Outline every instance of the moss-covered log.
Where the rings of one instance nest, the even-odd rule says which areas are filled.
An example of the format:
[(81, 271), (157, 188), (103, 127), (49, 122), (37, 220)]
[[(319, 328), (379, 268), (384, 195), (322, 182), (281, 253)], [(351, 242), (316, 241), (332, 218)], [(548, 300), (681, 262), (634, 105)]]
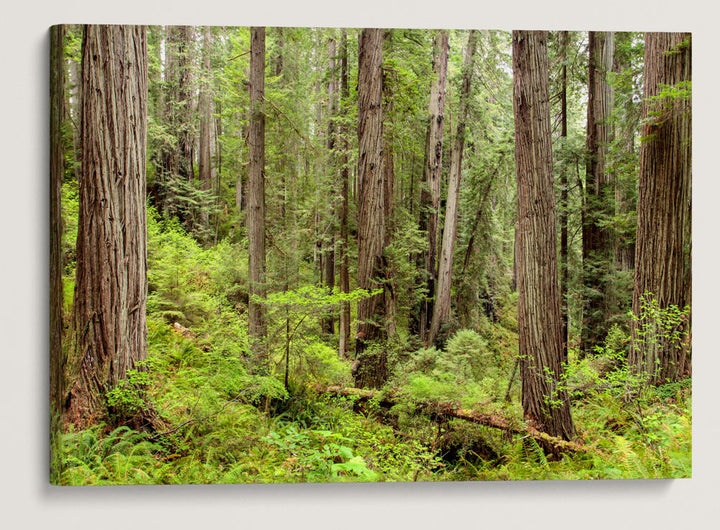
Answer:
[[(528, 426), (517, 420), (492, 413), (484, 413), (474, 410), (461, 408), (450, 402), (437, 402), (421, 401), (416, 403), (418, 410), (430, 416), (447, 419), (458, 419), (484, 426), (499, 429), (514, 434), (524, 435), (535, 439), (542, 446), (550, 452), (556, 453), (590, 453), (592, 449), (579, 444), (551, 436), (532, 427)], [(392, 391), (388, 392), (339, 386), (322, 386), (318, 385), (313, 388), (318, 394), (328, 394), (355, 398), (362, 400), (378, 399), (378, 404), (384, 408), (389, 408), (399, 402), (399, 394)]]

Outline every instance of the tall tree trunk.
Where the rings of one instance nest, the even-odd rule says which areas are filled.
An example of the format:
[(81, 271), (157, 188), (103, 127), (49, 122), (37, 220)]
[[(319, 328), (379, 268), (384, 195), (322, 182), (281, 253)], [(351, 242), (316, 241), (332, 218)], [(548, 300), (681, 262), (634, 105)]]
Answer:
[[(642, 138), (640, 161), (637, 231), (633, 301), (633, 311), (637, 317), (641, 315), (642, 299), (646, 294), (654, 299), (661, 309), (674, 305), (681, 309), (691, 305), (691, 103), (688, 90), (691, 77), (691, 36), (687, 33), (645, 33), (645, 71)], [(633, 323), (633, 336), (637, 345), (640, 341), (638, 332), (643, 327), (655, 332), (655, 336), (645, 335), (643, 344), (631, 350), (629, 362), (638, 370), (648, 374), (653, 384), (677, 381), (690, 372), (690, 356), (688, 351), (658, 333), (657, 323), (650, 317)], [(667, 86), (680, 91), (680, 96), (661, 97), (662, 92), (667, 93)], [(689, 329), (690, 321), (684, 324)]]
[[(203, 190), (211, 190), (213, 186), (212, 155), (212, 133), (213, 113), (211, 82), (211, 57), (212, 35), (211, 26), (204, 26), (203, 31), (202, 66), (198, 100), (200, 119), (199, 147), (198, 160), (198, 169), (199, 179)], [(207, 211), (203, 209), (200, 213), (200, 226), (209, 238), (209, 216)]]
[[(348, 224), (349, 202), (349, 159), (348, 152), (350, 147), (348, 127), (343, 119), (341, 127), (342, 150), (340, 175), (341, 187), (340, 236), (339, 248), (340, 256), (340, 291), (346, 293), (350, 292), (348, 242), (349, 235)], [(339, 330), (339, 356), (342, 358), (346, 357), (349, 348), (351, 319), (351, 310), (349, 302), (343, 302), (340, 309)], [(343, 28), (341, 38), (341, 110), (343, 117), (347, 114), (347, 99), (349, 95), (348, 78), (348, 66), (347, 57), (348, 53), (347, 40), (347, 30)]]
[(175, 102), (177, 106), (174, 110), (177, 119), (178, 147), (180, 156), (178, 170), (180, 176), (187, 180), (192, 180), (194, 176), (193, 151), (194, 145), (194, 133), (191, 119), (193, 102), (192, 51), (194, 36), (192, 26), (176, 26), (173, 33), (175, 37), (172, 44), (176, 47), (177, 73), (177, 98)]
[(562, 365), (563, 345), (556, 249), (556, 215), (550, 123), (548, 83), (547, 32), (513, 31), (513, 55), (515, 142), (518, 211), (517, 260), (519, 351), (521, 358), (522, 398), (524, 415), (532, 426), (549, 434), (569, 440), (575, 435), (567, 393), (562, 387), (563, 370)]
[(146, 249), (146, 179), (147, 53), (146, 30), (145, 26), (112, 26), (88, 25), (84, 30), (82, 57), (82, 109), (81, 130), (82, 164), (80, 185), (76, 276), (73, 323), (75, 368), (69, 397), (68, 420), (79, 425), (86, 425), (105, 413), (105, 394), (147, 355), (146, 301), (147, 295)]
[[(383, 96), (383, 134), (382, 157), (383, 187), (384, 199), (383, 203), (384, 215), (384, 229), (383, 248), (387, 249), (391, 245), (395, 228), (394, 221), (394, 193), (395, 181), (393, 137), (393, 124), (388, 122), (392, 119), (394, 104), (394, 80), (395, 70), (383, 68), (383, 79), (382, 84)], [(394, 274), (388, 255), (383, 255), (385, 326), (386, 331), (389, 337), (396, 335), (396, 308), (397, 304)], [(390, 57), (392, 53), (393, 41), (393, 29), (386, 29), (383, 35), (383, 57)]]
[(250, 297), (248, 314), (250, 345), (252, 355), (259, 371), (266, 369), (268, 351), (266, 342), (267, 328), (265, 307), (254, 298), (266, 298), (265, 207), (265, 123), (264, 102), (265, 68), (265, 27), (252, 27), (251, 32), (250, 86), (250, 126), (248, 140), (249, 146), (248, 193), (247, 223), (249, 246), (249, 291)]
[[(337, 158), (335, 151), (337, 136), (337, 126), (336, 121), (338, 112), (337, 97), (338, 93), (336, 65), (336, 42), (332, 37), (328, 43), (329, 63), (328, 68), (329, 78), (327, 92), (329, 104), (328, 114), (329, 120), (327, 142), (328, 153), (331, 161), (330, 165), (336, 172)], [(336, 226), (332, 220), (333, 225), (328, 236), (326, 236), (323, 252), (323, 278), (325, 287), (331, 291), (335, 286), (335, 234)], [(327, 316), (321, 320), (321, 329), (328, 334), (334, 334), (334, 316)]]
[(184, 183), (192, 181), (194, 174), (193, 162), (194, 130), (192, 116), (193, 95), (192, 76), (192, 53), (193, 37), (192, 26), (166, 26), (166, 61), (165, 76), (166, 94), (164, 122), (168, 130), (175, 138), (175, 145), (166, 145), (163, 154), (162, 173), (164, 193), (162, 197), (166, 215), (177, 217), (187, 229), (192, 229), (196, 221), (194, 217), (200, 213), (191, 209), (184, 203), (181, 190), (186, 187)]
[(589, 59), (587, 125), (587, 149), (588, 153), (585, 190), (586, 194), (583, 211), (583, 275), (585, 299), (580, 351), (584, 353), (591, 353), (596, 345), (602, 342), (611, 310), (608, 289), (613, 261), (613, 249), (609, 231), (604, 224), (613, 214), (611, 195), (612, 184), (606, 169), (606, 161), (609, 142), (612, 138), (612, 128), (609, 121), (613, 104), (612, 90), (606, 75), (612, 70), (614, 49), (614, 36), (612, 32), (590, 32), (589, 34)]
[[(569, 331), (568, 308), (568, 286), (569, 280), (568, 257), (569, 248), (568, 225), (568, 172), (567, 161), (563, 160), (560, 165), (560, 203), (559, 207), (560, 243), (560, 295), (563, 344), (563, 359), (566, 363), (568, 359), (568, 339)], [(561, 42), (561, 90), (560, 94), (561, 102), (561, 129), (560, 136), (564, 147), (567, 140), (567, 87), (568, 83), (567, 76), (568, 49), (569, 43), (569, 32), (563, 30), (560, 34)]]
[(422, 190), (420, 200), (420, 229), (427, 232), (428, 242), (428, 249), (424, 258), (424, 264), (427, 277), (427, 295), (422, 302), (418, 329), (421, 340), (426, 341), (432, 318), (436, 278), (436, 264), (442, 162), (444, 114), (449, 46), (448, 31), (438, 30), (435, 35), (433, 47), (433, 70), (434, 78), (430, 93), (429, 112), (423, 170), (423, 179), (425, 184)]
[(462, 170), (462, 163), (465, 140), (465, 133), (474, 65), (477, 31), (472, 29), (469, 34), (463, 65), (463, 78), (460, 96), (460, 109), (451, 160), (447, 199), (440, 260), (438, 270), (438, 281), (432, 320), (428, 336), (428, 344), (435, 344), (442, 326), (449, 320), (451, 312), (451, 294), (452, 268), (457, 229), (457, 221), (459, 201), (459, 193)]
[[(623, 119), (616, 122), (614, 136), (620, 140), (621, 158), (628, 160), (632, 160), (635, 153), (635, 135), (639, 128), (639, 116), (634, 116), (632, 97), (626, 97), (623, 107)], [(635, 242), (635, 237), (616, 237), (614, 242), (615, 248), (615, 267), (622, 271), (630, 271), (634, 270)], [(636, 197), (625, 188), (621, 183), (616, 172), (614, 180), (615, 188), (615, 215), (620, 216), (637, 211)], [(617, 76), (632, 66), (629, 56), (615, 52), (613, 71)], [(633, 38), (632, 34), (627, 32), (619, 32), (615, 34), (616, 48), (625, 48), (629, 46)]]
[[(361, 30), (359, 45), (358, 106), (358, 255), (357, 283), (359, 288), (371, 290), (382, 287), (382, 265), (384, 234), (384, 188), (382, 158), (383, 125), (382, 100), (382, 30), (373, 28)], [(383, 337), (384, 297), (381, 293), (362, 300), (358, 303), (358, 327), (359, 345)], [(379, 388), (387, 378), (386, 359), (384, 353), (371, 357), (363, 357), (355, 376), (355, 386)]]
[(50, 291), (49, 295), (50, 307), (49, 321), (50, 327), (50, 379), (49, 384), (50, 416), (50, 470), (52, 483), (59, 483), (61, 468), (60, 437), (62, 406), (64, 387), (64, 369), (65, 363), (62, 346), (63, 326), (62, 235), (63, 226), (62, 219), (61, 190), (64, 171), (64, 153), (62, 128), (65, 117), (65, 63), (64, 50), (65, 26), (57, 25), (50, 28)]

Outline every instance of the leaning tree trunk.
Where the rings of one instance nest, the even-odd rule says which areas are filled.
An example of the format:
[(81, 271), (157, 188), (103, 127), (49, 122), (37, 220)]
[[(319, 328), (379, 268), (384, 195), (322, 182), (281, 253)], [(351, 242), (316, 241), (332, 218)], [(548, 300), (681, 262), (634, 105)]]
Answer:
[(448, 193), (440, 259), (438, 269), (438, 282), (435, 297), (432, 320), (428, 336), (428, 345), (435, 343), (441, 328), (450, 319), (451, 309), (451, 294), (452, 268), (457, 229), (457, 222), (463, 153), (465, 141), (465, 134), (474, 64), (474, 58), (476, 45), (477, 31), (472, 29), (469, 34), (463, 65), (463, 78), (460, 99), (460, 111), (451, 158), (450, 172), (448, 184)]
[(266, 368), (268, 351), (266, 341), (267, 329), (265, 308), (257, 298), (264, 299), (266, 295), (265, 205), (265, 116), (263, 107), (265, 74), (265, 27), (252, 27), (251, 32), (250, 85), (250, 127), (248, 139), (249, 147), (248, 191), (247, 223), (249, 246), (249, 292), (250, 296), (248, 314), (250, 346), (256, 367), (262, 372)]
[(563, 344), (558, 278), (556, 244), (556, 211), (553, 175), (548, 81), (547, 32), (513, 31), (513, 55), (515, 143), (518, 212), (517, 231), (517, 262), (519, 349), (521, 362), (523, 414), (532, 426), (549, 434), (569, 440), (575, 435), (571, 416), (568, 395), (561, 385), (563, 370), (562, 366)]
[(74, 359), (73, 381), (68, 402), (68, 421), (85, 426), (105, 413), (105, 393), (117, 385), (147, 354), (146, 302), (147, 294), (146, 249), (146, 166), (147, 60), (146, 28), (142, 26), (111, 26), (85, 25), (82, 50), (82, 101), (81, 134), (82, 163), (80, 183), (77, 247), (77, 265), (73, 315)]
[[(647, 33), (645, 37), (645, 73), (642, 136), (645, 140), (641, 143), (633, 304), (634, 315), (641, 316), (643, 296), (653, 298), (662, 310), (672, 305), (682, 309), (691, 304), (691, 101), (689, 95), (691, 75), (691, 38), (689, 33)], [(658, 329), (659, 322), (650, 317), (633, 323), (634, 346), (631, 351), (629, 362), (638, 370), (647, 373), (653, 385), (676, 381), (690, 373), (690, 357), (687, 345), (678, 344)], [(640, 341), (639, 331), (643, 329), (651, 332)], [(676, 96), (666, 96), (669, 87), (678, 92)], [(687, 332), (691, 323), (687, 322), (683, 325)]]
[(614, 261), (613, 249), (607, 222), (614, 212), (611, 201), (612, 184), (606, 166), (608, 146), (612, 138), (612, 129), (610, 120), (613, 103), (613, 92), (606, 76), (612, 70), (614, 51), (614, 34), (610, 32), (591, 32), (589, 37), (588, 99), (587, 112), (587, 148), (586, 191), (583, 212), (583, 266), (584, 298), (583, 323), (581, 335), (581, 354), (592, 353), (595, 346), (601, 343), (606, 332), (607, 321), (611, 314), (609, 279)]
[(422, 341), (426, 341), (432, 317), (436, 278), (438, 223), (440, 203), (444, 115), (449, 47), (448, 31), (440, 30), (435, 34), (433, 57), (433, 70), (434, 78), (430, 93), (428, 122), (423, 170), (424, 186), (421, 193), (420, 222), (420, 229), (427, 232), (428, 246), (424, 261), (427, 278), (427, 295), (422, 302), (418, 330)]
[[(383, 36), (381, 28), (362, 29), (359, 46), (358, 99), (358, 138), (359, 142), (358, 159), (358, 258), (357, 281), (359, 288), (371, 290), (382, 287), (382, 264), (384, 233), (384, 189), (382, 155), (383, 126), (382, 103), (382, 46)], [(384, 297), (381, 293), (362, 300), (358, 303), (358, 325), (359, 345), (383, 337)], [(371, 357), (363, 355), (355, 377), (355, 384), (360, 387), (380, 387), (387, 377), (386, 359), (383, 353)]]

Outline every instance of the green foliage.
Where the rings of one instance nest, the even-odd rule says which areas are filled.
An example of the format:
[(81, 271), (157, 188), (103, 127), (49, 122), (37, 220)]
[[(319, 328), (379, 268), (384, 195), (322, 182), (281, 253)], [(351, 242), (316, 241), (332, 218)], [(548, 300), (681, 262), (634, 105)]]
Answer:
[[(407, 332), (413, 309), (428, 294), (418, 258), (426, 251), (427, 235), (419, 229), (418, 214), (431, 70), (430, 31), (393, 29), (383, 49), (386, 92), (393, 92), (393, 107), (384, 109), (383, 127), (394, 154), (395, 202), (393, 215), (385, 219), (393, 237), (383, 250), (389, 285), (396, 299), (397, 333), (385, 342), (370, 345), (365, 353), (386, 356), (391, 378), (387, 387), (374, 399), (333, 398), (315, 394), (316, 385), (351, 385), (349, 362), (337, 358), (337, 337), (320, 331), (318, 319), (337, 316), (340, 306), (381, 292), (356, 289), (347, 294), (322, 288), (321, 261), (338, 242), (339, 173), (345, 153), (350, 168), (357, 166), (357, 31), (348, 31), (349, 94), (340, 102), (341, 112), (332, 111), (328, 83), (340, 68), (330, 69), (329, 39), (339, 42), (339, 31), (331, 28), (274, 28), (267, 30), (266, 105), (267, 298), (259, 300), (267, 308), (270, 373), (256, 376), (248, 346), (248, 256), (244, 225), (248, 151), (248, 28), (213, 28), (212, 73), (205, 81), (212, 91), (217, 139), (212, 192), (195, 180), (166, 174), (167, 157), (178, 155), (177, 115), (184, 109), (166, 98), (174, 80), (163, 79), (163, 28), (149, 28), (148, 169), (148, 360), (105, 396), (117, 415), (132, 416), (151, 406), (167, 424), (167, 430), (143, 435), (124, 426), (111, 432), (103, 425), (61, 434), (52, 477), (62, 484), (153, 484), (683, 477), (691, 474), (691, 380), (651, 387), (627, 366), (627, 350), (666, 340), (676, 345), (685, 338), (686, 310), (644, 305), (638, 341), (630, 343), (625, 313), (630, 303), (632, 271), (607, 271), (608, 293), (621, 309), (607, 319), (609, 333), (595, 355), (580, 359), (572, 346), (565, 379), (558, 386), (571, 392), (575, 425), (588, 452), (553, 460), (534, 439), (437, 415), (439, 403), (501, 415), (522, 426), (520, 383), (511, 380), (518, 353), (517, 293), (510, 292), (516, 209), (512, 149), (512, 89), (510, 37), (506, 32), (480, 32), (464, 163), (453, 284), (453, 331), (442, 348), (417, 349), (420, 340)], [(625, 68), (611, 76), (616, 103), (611, 125), (619, 132), (609, 147), (607, 171), (615, 176), (620, 203), (598, 223), (620, 241), (634, 242), (639, 117), (641, 104), (642, 40), (637, 34), (618, 34), (616, 57)], [(571, 234), (581, 226), (587, 57), (583, 34), (570, 34), (567, 138), (555, 139), (556, 173), (567, 170), (569, 201), (564, 207)], [(75, 152), (68, 148), (63, 200), (66, 308), (71, 313), (78, 214)], [(457, 115), (462, 51), (468, 32), (452, 31), (443, 162), (446, 173)], [(569, 248), (571, 337), (582, 320), (581, 247), (577, 237)], [(690, 98), (691, 85), (663, 87), (659, 99), (681, 103)], [(351, 196), (349, 218), (349, 263), (356, 263), (356, 205)], [(555, 33), (551, 35), (552, 93), (558, 93), (560, 63)], [(69, 60), (79, 60), (80, 37), (69, 31), (66, 52)], [(330, 125), (347, 127), (347, 144), (339, 137), (329, 146)], [(73, 132), (67, 124), (63, 139), (71, 147)], [(391, 392), (397, 403), (389, 412), (385, 400)]]
[(104, 425), (97, 425), (89, 429), (77, 432), (71, 431), (62, 436), (62, 448), (65, 466), (61, 478), (61, 483), (68, 485), (137, 484), (146, 484), (159, 483), (155, 477), (162, 465), (161, 455), (163, 449), (160, 445), (146, 440), (144, 436), (126, 427), (119, 427), (104, 437), (102, 433)]
[(151, 381), (150, 375), (144, 368), (143, 363), (137, 363), (138, 369), (128, 370), (126, 378), (119, 381), (117, 385), (106, 394), (106, 401), (108, 406), (117, 414), (122, 417), (129, 417), (141, 412), (146, 408), (146, 390)]
[(466, 356), (471, 369), (472, 378), (476, 380), (480, 380), (486, 371), (490, 360), (489, 358), (490, 354), (487, 350), (487, 343), (480, 335), (472, 330), (464, 329), (458, 331), (455, 335), (448, 340), (446, 347), (448, 354), (457, 358), (462, 356)]
[(484, 406), (496, 401), (499, 407), (505, 382), (503, 375), (504, 366), (493, 363), (493, 354), (487, 350), (485, 340), (473, 330), (460, 330), (449, 339), (445, 350), (438, 350), (433, 347), (417, 350), (397, 365), (390, 386), (401, 388), (404, 398), (403, 402), (411, 406), (414, 401), (446, 402), (451, 401), (471, 408), (480, 402)]
[(676, 349), (681, 349), (683, 341), (690, 331), (687, 326), (690, 310), (689, 306), (682, 309), (672, 304), (666, 307), (660, 307), (659, 303), (652, 293), (645, 293), (640, 299), (640, 315), (630, 314), (631, 318), (637, 323), (636, 332), (637, 337), (632, 341), (632, 347), (636, 350), (642, 350), (657, 345), (663, 344)]
[(148, 296), (147, 307), (148, 313), (161, 315), (169, 322), (178, 322), (186, 326), (198, 323), (212, 312), (216, 304), (211, 294), (210, 277), (210, 252), (203, 250), (193, 238), (186, 234), (175, 219), (161, 221), (153, 208), (148, 208)]

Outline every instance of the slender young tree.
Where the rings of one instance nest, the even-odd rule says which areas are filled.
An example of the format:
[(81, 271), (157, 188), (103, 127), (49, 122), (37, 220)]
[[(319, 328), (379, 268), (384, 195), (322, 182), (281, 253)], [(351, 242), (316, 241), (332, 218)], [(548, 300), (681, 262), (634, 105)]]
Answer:
[(431, 87), (428, 111), (428, 120), (423, 170), (423, 179), (425, 184), (421, 191), (420, 229), (427, 232), (428, 246), (424, 261), (427, 278), (427, 295), (422, 303), (418, 330), (422, 341), (426, 341), (432, 318), (436, 278), (436, 264), (442, 162), (444, 115), (449, 47), (448, 31), (438, 30), (435, 35), (433, 46), (433, 83)]
[[(568, 177), (569, 169), (566, 163), (562, 163), (560, 169), (560, 203), (559, 207), (560, 243), (560, 297), (564, 344), (563, 349), (563, 359), (567, 362), (568, 358), (567, 353), (568, 333), (569, 329), (568, 308), (568, 288), (569, 280), (568, 257), (569, 253), (568, 192)], [(561, 106), (560, 125), (560, 136), (565, 142), (567, 139), (568, 129), (567, 93), (568, 83), (567, 70), (569, 39), (569, 32), (563, 30), (560, 35), (561, 76), (560, 99)]]
[[(632, 82), (634, 72), (638, 70), (637, 64), (638, 60), (633, 50), (636, 39), (633, 33), (619, 31), (615, 36), (615, 49), (613, 70), (615, 79), (614, 88), (615, 110), (614, 123), (614, 152), (610, 162), (614, 165), (613, 178), (615, 189), (615, 218), (629, 217), (637, 211), (636, 204), (636, 174), (638, 151), (635, 146), (636, 138), (640, 131), (641, 106), (635, 102), (635, 88)], [(625, 272), (634, 271), (635, 243), (635, 222), (632, 227), (616, 227), (617, 233), (614, 238), (615, 252), (615, 266), (617, 270)]]
[[(337, 139), (338, 90), (338, 86), (336, 58), (337, 52), (335, 39), (331, 37), (328, 41), (328, 50), (329, 58), (327, 91), (329, 120), (326, 144), (330, 160), (330, 165), (336, 172), (337, 158), (335, 151)], [(323, 247), (323, 269), (322, 274), (324, 286), (330, 291), (335, 287), (335, 266), (336, 256), (335, 247), (336, 227), (333, 223)], [(321, 327), (326, 334), (333, 334), (335, 329), (333, 316), (327, 316), (321, 320)]]
[(608, 290), (614, 251), (609, 231), (605, 226), (614, 212), (611, 197), (614, 191), (606, 163), (609, 143), (612, 139), (612, 128), (610, 120), (613, 103), (612, 87), (608, 81), (608, 73), (612, 71), (614, 51), (614, 34), (610, 32), (591, 32), (589, 36), (588, 96), (587, 115), (587, 153), (586, 186), (583, 213), (583, 276), (585, 299), (580, 351), (586, 353), (591, 353), (596, 345), (602, 342), (611, 310)]
[(519, 350), (521, 361), (522, 397), (524, 416), (534, 426), (552, 435), (570, 440), (575, 434), (567, 392), (561, 387), (563, 346), (556, 249), (556, 211), (553, 172), (548, 81), (547, 31), (513, 31), (513, 84), (515, 127), (515, 150), (517, 181), (518, 220), (516, 230), (518, 303)]
[[(395, 94), (394, 81), (397, 72), (393, 69), (383, 66), (382, 92), (383, 106), (383, 132), (382, 155), (384, 229), (383, 248), (389, 247), (393, 241), (394, 223), (394, 191), (395, 185), (394, 124), (390, 121), (393, 114)], [(387, 256), (383, 255), (385, 330), (390, 338), (396, 334), (396, 318), (397, 294), (393, 277), (394, 273)], [(382, 53), (384, 58), (390, 57), (393, 52), (393, 29), (388, 29), (383, 31), (383, 49)]]
[(82, 99), (81, 132), (82, 165), (80, 176), (77, 263), (73, 318), (74, 364), (68, 402), (68, 420), (83, 426), (105, 413), (105, 393), (115, 387), (147, 354), (146, 301), (147, 295), (146, 248), (146, 151), (147, 83), (148, 76), (146, 30), (145, 26), (121, 26), (89, 25), (84, 28), (82, 51)]
[[(350, 292), (348, 243), (349, 234), (348, 225), (349, 203), (349, 158), (348, 154), (350, 147), (348, 127), (343, 119), (340, 128), (340, 134), (342, 146), (340, 166), (341, 199), (340, 224), (340, 239), (338, 247), (339, 253), (339, 285), (341, 292), (346, 293)], [(347, 110), (349, 93), (348, 80), (348, 61), (347, 30), (343, 28), (341, 36), (340, 58), (341, 102), (341, 115), (346, 116)], [(340, 309), (339, 330), (339, 356), (342, 358), (346, 357), (350, 341), (351, 311), (349, 302), (343, 302)]]
[(178, 144), (178, 160), (177, 171), (180, 177), (186, 180), (191, 180), (194, 176), (194, 159), (193, 155), (194, 143), (194, 135), (192, 115), (193, 105), (193, 94), (195, 90), (193, 83), (193, 57), (194, 31), (192, 26), (169, 26), (168, 42), (171, 52), (170, 58), (171, 62), (169, 69), (174, 77), (172, 86), (173, 92), (173, 104), (168, 110), (173, 113), (171, 119), (175, 126)]
[(265, 72), (265, 27), (252, 27), (251, 32), (250, 75), (250, 126), (248, 138), (249, 150), (247, 222), (249, 251), (249, 291), (250, 297), (248, 314), (250, 345), (251, 351), (259, 370), (264, 370), (267, 359), (267, 346), (266, 342), (267, 326), (265, 308), (255, 297), (266, 298), (266, 292), (265, 199), (265, 123), (264, 100)]
[[(198, 163), (198, 175), (203, 190), (212, 190), (213, 184), (212, 151), (213, 141), (212, 137), (213, 111), (213, 101), (211, 87), (211, 78), (212, 74), (211, 66), (212, 30), (210, 26), (203, 27), (202, 62), (201, 77), (199, 81), (198, 110), (200, 119)], [(209, 236), (209, 216), (207, 210), (201, 210), (200, 215), (200, 221), (201, 229)]]
[[(359, 40), (358, 105), (358, 254), (357, 283), (359, 288), (371, 290), (381, 287), (383, 269), (384, 215), (384, 190), (382, 156), (383, 126), (382, 99), (382, 52), (383, 34), (381, 28), (362, 29)], [(381, 293), (358, 302), (358, 345), (383, 337), (384, 297)], [(355, 376), (355, 384), (359, 387), (380, 387), (387, 377), (386, 358), (381, 354), (371, 358), (362, 357)]]
[(451, 290), (453, 257), (457, 234), (457, 223), (463, 155), (465, 143), (465, 135), (474, 65), (474, 58), (476, 46), (477, 30), (470, 30), (463, 63), (463, 74), (460, 98), (460, 109), (451, 159), (447, 201), (440, 259), (438, 267), (438, 280), (434, 303), (432, 320), (428, 336), (428, 344), (434, 344), (442, 325), (448, 321), (451, 313)]
[[(687, 33), (653, 33), (645, 34), (644, 96), (638, 203), (633, 308), (635, 315), (641, 315), (643, 297), (648, 296), (655, 300), (659, 308), (664, 309), (672, 305), (682, 309), (691, 304), (691, 107), (690, 92), (691, 70), (691, 36)], [(644, 336), (642, 346), (632, 348), (629, 361), (637, 370), (647, 373), (654, 384), (677, 381), (690, 372), (690, 354), (688, 346), (679, 345), (656, 328), (657, 324), (650, 316), (646, 319), (633, 322), (633, 336), (637, 345), (640, 338), (638, 332), (642, 326), (652, 332)], [(690, 322), (684, 324), (688, 330)]]

